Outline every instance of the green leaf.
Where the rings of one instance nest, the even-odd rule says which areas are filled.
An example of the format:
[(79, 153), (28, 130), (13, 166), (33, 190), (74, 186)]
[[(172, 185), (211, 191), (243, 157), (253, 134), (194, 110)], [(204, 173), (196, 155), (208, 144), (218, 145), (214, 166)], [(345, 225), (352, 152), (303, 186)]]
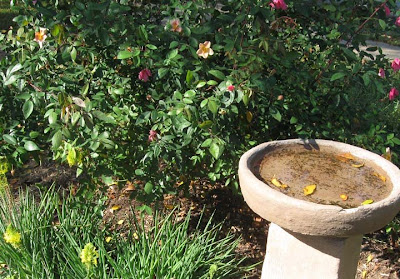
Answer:
[(58, 131), (53, 135), (52, 140), (52, 145), (53, 149), (57, 149), (61, 144), (62, 138), (62, 133), (60, 130)]
[(330, 80), (330, 81), (334, 81), (340, 79), (342, 79), (345, 75), (346, 77), (346, 73), (340, 72), (333, 74)]
[(392, 142), (397, 145), (400, 145), (400, 139), (396, 137), (394, 137), (393, 139), (392, 137)]
[(24, 145), (24, 148), (28, 151), (36, 151), (41, 149), (32, 141), (26, 141)]
[(203, 121), (203, 122), (199, 124), (199, 127), (202, 129), (207, 129), (212, 126), (213, 122), (214, 121), (208, 120), (207, 120)]
[(386, 22), (384, 20), (380, 19), (379, 20), (379, 25), (381, 26), (382, 30), (385, 30), (386, 28)]
[(211, 99), (209, 99), (208, 103), (208, 107), (211, 112), (215, 115), (216, 114), (218, 110), (218, 106), (217, 102)]
[(213, 141), (210, 146), (209, 149), (210, 154), (216, 159), (217, 159), (222, 155), (223, 151), (223, 144), (220, 144), (215, 141), (217, 140), (213, 140)]
[(77, 56), (77, 51), (75, 47), (73, 47), (70, 53), (70, 54), (72, 61), (76, 62), (75, 61)]
[(295, 124), (299, 121), (298, 120), (296, 117), (292, 116), (290, 120), (290, 124)]
[(193, 74), (192, 71), (188, 70), (187, 73), (186, 78), (186, 82), (189, 86), (190, 85), (193, 78)]
[(117, 59), (127, 59), (133, 57), (133, 53), (129, 51), (123, 50), (124, 51), (120, 51), (117, 56)]
[(25, 120), (26, 119), (30, 116), (33, 111), (33, 102), (30, 100), (28, 100), (24, 103), (23, 108), (23, 112)]
[(158, 74), (159, 78), (163, 78), (168, 72), (168, 68), (161, 68), (159, 69), (158, 70)]
[(221, 80), (224, 80), (226, 77), (223, 72), (222, 72), (218, 70), (210, 70), (209, 73), (215, 77)]
[(204, 81), (200, 81), (196, 86), (196, 88), (200, 88), (205, 86), (206, 84), (206, 82)]
[(16, 139), (12, 136), (7, 134), (4, 134), (3, 137), (4, 140), (8, 143), (12, 145), (16, 145), (17, 143)]
[(151, 182), (147, 182), (144, 187), (144, 190), (146, 194), (151, 194), (151, 193), (153, 189), (153, 184)]

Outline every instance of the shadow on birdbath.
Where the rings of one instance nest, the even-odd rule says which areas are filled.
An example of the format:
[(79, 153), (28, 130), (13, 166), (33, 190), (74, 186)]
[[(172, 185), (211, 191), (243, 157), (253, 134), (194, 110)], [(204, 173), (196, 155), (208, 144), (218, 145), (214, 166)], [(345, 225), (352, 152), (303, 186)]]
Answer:
[(239, 177), (241, 189), (245, 200), (252, 210), (271, 223), (268, 234), (267, 249), (261, 278), (331, 279), (335, 278), (346, 279), (355, 277), (360, 248), (363, 234), (377, 230), (391, 221), (400, 209), (400, 170), (390, 162), (378, 155), (360, 148), (337, 142), (322, 140), (288, 140), (265, 143), (251, 149), (242, 156), (239, 165)]

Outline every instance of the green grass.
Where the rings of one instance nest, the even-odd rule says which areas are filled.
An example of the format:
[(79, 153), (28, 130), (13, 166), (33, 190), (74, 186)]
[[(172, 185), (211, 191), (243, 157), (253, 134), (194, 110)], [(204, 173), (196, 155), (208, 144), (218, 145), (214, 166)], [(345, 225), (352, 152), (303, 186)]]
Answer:
[[(221, 226), (212, 226), (210, 220), (204, 229), (197, 227), (194, 232), (189, 231), (190, 214), (182, 221), (177, 222), (174, 212), (167, 215), (154, 215), (152, 224), (145, 226), (143, 222), (133, 219), (126, 230), (111, 229), (103, 223), (101, 202), (96, 203), (87, 201), (82, 205), (73, 198), (62, 201), (53, 191), (40, 195), (40, 203), (30, 194), (19, 195), (18, 203), (11, 202), (6, 196), (0, 197), (0, 278), (12, 277), (21, 278), (136, 278), (214, 279), (219, 278), (243, 278), (243, 273), (247, 268), (240, 267), (242, 260), (236, 258), (234, 251), (239, 242), (231, 235), (221, 236)], [(97, 263), (89, 267), (82, 263), (80, 256), (82, 250), (88, 243), (92, 243), (97, 251)], [(5, 232), (12, 227), (16, 233), (20, 233), (20, 242), (13, 245), (6, 241)], [(124, 220), (126, 225), (130, 220)]]

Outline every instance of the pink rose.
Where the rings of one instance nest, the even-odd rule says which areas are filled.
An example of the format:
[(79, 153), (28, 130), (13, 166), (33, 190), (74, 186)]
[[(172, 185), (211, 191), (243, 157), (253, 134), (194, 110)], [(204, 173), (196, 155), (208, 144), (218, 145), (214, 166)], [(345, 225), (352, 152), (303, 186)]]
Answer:
[(156, 140), (157, 138), (157, 132), (153, 130), (150, 130), (149, 132), (148, 141), (151, 142)]
[(151, 72), (150, 70), (146, 68), (141, 71), (140, 71), (138, 76), (139, 80), (144, 81), (142, 82), (146, 82), (148, 81), (150, 76), (152, 76)]
[(387, 17), (391, 15), (389, 14), (391, 13), (389, 8), (385, 3), (384, 8), (384, 10)]
[(396, 26), (400, 26), (400, 17), (397, 17), (395, 23)]
[(396, 98), (399, 94), (399, 92), (396, 88), (392, 88), (389, 93), (389, 100), (391, 100), (391, 101), (395, 99), (395, 96)]
[(285, 0), (271, 0), (273, 1), (269, 4), (272, 8), (286, 10), (287, 8), (287, 4), (283, 1)]
[(399, 69), (400, 71), (400, 60), (399, 58), (395, 58), (392, 63), (391, 66), (392, 68), (396, 73)]
[(380, 68), (378, 72), (378, 76), (382, 78), (385, 78), (385, 72), (383, 68)]
[(227, 88), (228, 91), (233, 92), (235, 90), (235, 86), (233, 85), (229, 85)]

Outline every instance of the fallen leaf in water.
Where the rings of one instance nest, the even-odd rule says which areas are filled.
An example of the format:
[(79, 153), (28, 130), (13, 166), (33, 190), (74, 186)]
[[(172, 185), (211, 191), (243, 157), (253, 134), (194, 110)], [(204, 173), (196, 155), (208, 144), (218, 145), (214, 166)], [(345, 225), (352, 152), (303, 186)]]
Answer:
[(348, 196), (344, 194), (342, 194), (341, 193), (340, 198), (344, 201), (348, 200)]
[(351, 153), (342, 153), (344, 154), (340, 154), (336, 156), (337, 159), (343, 162), (347, 162), (351, 160), (355, 160), (355, 158), (352, 154), (351, 156)]
[(377, 177), (383, 181), (384, 182), (386, 182), (386, 177), (375, 172), (372, 174)]
[(364, 163), (360, 163), (362, 164), (352, 164), (352, 167), (359, 168), (363, 167), (364, 165)]
[(124, 220), (122, 219), (117, 222), (118, 225), (122, 225), (124, 222)]
[(367, 263), (371, 262), (373, 258), (373, 255), (371, 254), (369, 254), (367, 258)]
[(289, 187), (287, 184), (284, 184), (280, 181), (274, 177), (271, 180), (271, 182), (274, 186), (285, 189)]
[(314, 184), (310, 184), (312, 185), (307, 185), (307, 186), (303, 188), (304, 195), (308, 196), (309, 195), (313, 194), (314, 193), (316, 189), (316, 185)]
[(364, 205), (371, 204), (373, 203), (373, 200), (369, 199), (364, 201), (360, 204)]
[(112, 237), (108, 236), (110, 237), (106, 237), (105, 241), (108, 243), (112, 240)]

